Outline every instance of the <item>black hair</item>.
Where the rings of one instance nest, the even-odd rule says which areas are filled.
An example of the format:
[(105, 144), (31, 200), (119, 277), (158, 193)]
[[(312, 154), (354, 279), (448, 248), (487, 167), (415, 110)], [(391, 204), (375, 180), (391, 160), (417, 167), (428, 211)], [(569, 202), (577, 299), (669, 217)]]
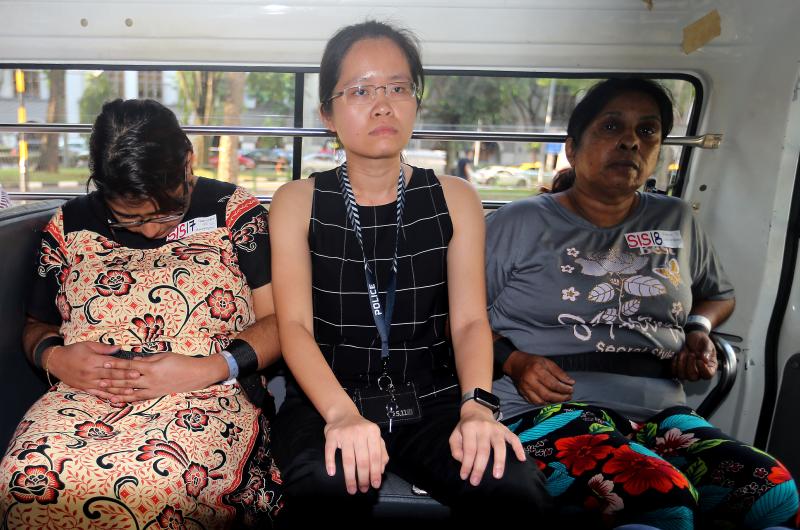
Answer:
[(119, 199), (136, 203), (152, 200), (158, 205), (160, 211), (173, 211), (184, 207), (182, 196), (174, 197), (174, 191), (185, 181), (187, 156), (192, 150), (192, 144), (181, 128), (174, 113), (159, 102), (152, 100), (126, 100), (118, 99), (104, 104), (101, 112), (94, 122), (89, 144), (89, 183), (93, 182), (99, 193), (106, 199)]
[(576, 176), (574, 168), (570, 167), (566, 167), (558, 171), (553, 178), (550, 190), (550, 193), (557, 193), (569, 189), (574, 183)]
[(421, 96), (424, 90), (424, 75), (421, 61), (418, 38), (409, 30), (395, 27), (386, 23), (373, 20), (363, 22), (342, 28), (328, 41), (321, 60), (319, 78), (319, 94), (321, 109), (324, 114), (330, 114), (332, 107), (331, 97), (340, 77), (342, 61), (352, 46), (361, 40), (386, 38), (395, 43), (402, 51), (409, 65), (412, 81), (417, 86), (417, 105), (421, 104)]
[(639, 93), (651, 97), (658, 106), (661, 120), (661, 137), (662, 143), (673, 127), (673, 102), (667, 89), (656, 82), (648, 79), (628, 77), (611, 78), (597, 83), (591, 87), (574, 109), (570, 116), (567, 129), (567, 136), (572, 138), (577, 148), (580, 143), (583, 134), (589, 125), (600, 113), (610, 101), (622, 94), (629, 93)]

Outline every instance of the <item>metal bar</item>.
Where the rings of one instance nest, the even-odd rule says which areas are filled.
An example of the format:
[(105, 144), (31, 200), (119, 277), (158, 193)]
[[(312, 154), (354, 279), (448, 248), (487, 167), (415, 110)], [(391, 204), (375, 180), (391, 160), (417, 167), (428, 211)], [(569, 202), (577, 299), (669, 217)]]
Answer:
[[(294, 128), (303, 129), (304, 100), (305, 88), (305, 74), (295, 74), (294, 93), (294, 120), (293, 122)], [(297, 180), (301, 178), (302, 152), (302, 137), (295, 136), (293, 139), (293, 150), (292, 154), (293, 162), (292, 166), (293, 180)]]
[(13, 192), (9, 191), (8, 194), (12, 200), (39, 200), (60, 199), (67, 200), (85, 195), (85, 193), (73, 193), (43, 192)]
[[(13, 200), (39, 200), (60, 199), (67, 200), (85, 195), (83, 192), (69, 192), (65, 193), (57, 192), (8, 192), (9, 197)], [(261, 203), (267, 204), (271, 203), (272, 197), (270, 196), (255, 195)]]
[[(85, 194), (73, 192), (69, 193), (49, 192), (8, 192), (9, 197), (13, 200), (36, 201), (40, 200), (59, 199), (67, 200), (82, 196)], [(482, 202), (484, 210), (494, 210), (511, 201), (485, 200)], [(258, 200), (263, 204), (270, 204), (273, 196), (255, 195)]]
[[(567, 139), (565, 134), (499, 132), (483, 132), (419, 130), (413, 132), (412, 138), (428, 140), (517, 142), (539, 142), (562, 143)], [(323, 128), (214, 126), (184, 126), (183, 130), (188, 134), (287, 137), (303, 138), (308, 137), (324, 138), (335, 136), (331, 132)], [(0, 123), (0, 132), (25, 132), (45, 134), (66, 132), (87, 134), (91, 132), (91, 124), (50, 124), (28, 123), (24, 124)], [(674, 145), (707, 149), (715, 149), (719, 147), (723, 134), (706, 134), (697, 136), (669, 136), (664, 141), (664, 145)]]

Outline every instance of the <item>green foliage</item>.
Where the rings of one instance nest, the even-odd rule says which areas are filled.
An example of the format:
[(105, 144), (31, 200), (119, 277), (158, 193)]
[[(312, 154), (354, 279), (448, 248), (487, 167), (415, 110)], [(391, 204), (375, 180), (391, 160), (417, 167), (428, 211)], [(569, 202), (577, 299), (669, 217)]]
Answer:
[(512, 79), (473, 76), (473, 77), (431, 76), (426, 80), (426, 89), (422, 106), (421, 117), (425, 123), (438, 128), (445, 124), (449, 128), (459, 129), (461, 125), (467, 128), (474, 128), (477, 124), (486, 125), (507, 124), (512, 117), (509, 113), (508, 91), (501, 88)]
[[(246, 88), (246, 94), (254, 99), (258, 108), (265, 110), (267, 114), (286, 116), (293, 114), (294, 96), (294, 74), (288, 73), (262, 72), (254, 72), (247, 75)], [(268, 121), (273, 116), (267, 116)]]
[(117, 88), (114, 87), (110, 81), (107, 72), (103, 72), (98, 75), (87, 74), (85, 88), (79, 102), (80, 117), (81, 123), (93, 123), (95, 119), (99, 114), (105, 102), (112, 100), (121, 96)]
[[(203, 124), (210, 123), (210, 117), (216, 114), (215, 110), (219, 107), (221, 100), (219, 90), (215, 90), (216, 85), (220, 82), (223, 74), (219, 72), (199, 71), (179, 71), (177, 75), (179, 94), (179, 104), (182, 110), (181, 123), (198, 123)], [(196, 121), (189, 120), (194, 115)]]
[[(261, 125), (271, 127), (291, 126), (293, 124), (295, 75), (290, 73), (260, 72), (248, 73), (245, 89), (247, 96), (255, 100), (257, 114), (264, 116)], [(283, 138), (271, 137), (260, 137), (257, 142), (257, 146), (262, 148), (281, 147), (287, 140)]]

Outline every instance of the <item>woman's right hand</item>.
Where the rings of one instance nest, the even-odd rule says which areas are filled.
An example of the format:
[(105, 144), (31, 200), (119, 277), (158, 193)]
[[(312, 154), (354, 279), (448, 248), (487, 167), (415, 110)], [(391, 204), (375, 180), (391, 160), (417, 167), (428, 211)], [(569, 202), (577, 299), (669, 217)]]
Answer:
[(101, 380), (119, 380), (134, 379), (139, 377), (139, 373), (131, 370), (104, 368), (104, 364), (108, 359), (109, 355), (115, 353), (119, 350), (118, 346), (89, 341), (75, 343), (67, 346), (58, 346), (51, 348), (46, 352), (43, 364), (51, 374), (70, 386), (104, 399), (111, 399), (114, 395), (105, 391)]
[(572, 399), (574, 380), (562, 369), (555, 363), (543, 356), (518, 351), (514, 351), (504, 364), (504, 370), (513, 380), (521, 396), (532, 404), (543, 405), (568, 401)]
[(341, 450), (343, 470), (347, 492), (352, 495), (359, 491), (363, 493), (367, 492), (370, 486), (376, 489), (380, 487), (383, 474), (389, 459), (385, 444), (378, 425), (367, 420), (358, 414), (349, 413), (339, 418), (326, 424), (324, 432), (326, 438), (325, 449), (325, 460), (326, 470), (329, 476), (334, 476), (336, 472), (335, 454), (337, 449)]

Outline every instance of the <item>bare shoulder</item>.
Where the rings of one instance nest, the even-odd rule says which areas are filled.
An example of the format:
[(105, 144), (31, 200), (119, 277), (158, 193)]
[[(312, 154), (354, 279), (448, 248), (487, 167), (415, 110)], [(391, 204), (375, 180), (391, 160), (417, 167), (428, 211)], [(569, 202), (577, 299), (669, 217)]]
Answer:
[(279, 187), (274, 194), (272, 200), (270, 210), (285, 208), (302, 208), (310, 210), (314, 187), (314, 178), (307, 179), (292, 180)]
[(441, 175), (437, 177), (441, 183), (445, 199), (452, 214), (461, 211), (476, 209), (482, 209), (481, 205), (480, 198), (474, 186), (467, 181), (458, 177), (447, 175)]

